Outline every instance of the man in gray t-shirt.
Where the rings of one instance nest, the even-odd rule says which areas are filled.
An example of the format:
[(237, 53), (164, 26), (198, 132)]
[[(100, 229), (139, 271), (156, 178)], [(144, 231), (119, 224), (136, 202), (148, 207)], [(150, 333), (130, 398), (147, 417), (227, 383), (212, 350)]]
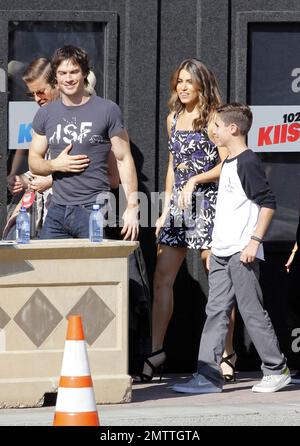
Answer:
[[(128, 136), (123, 124), (121, 111), (115, 103), (94, 95), (88, 96), (84, 89), (89, 71), (88, 56), (82, 49), (67, 45), (55, 51), (52, 61), (53, 73), (61, 98), (40, 109), (33, 120), (33, 137), (29, 153), (29, 163), (31, 171), (38, 175), (53, 175), (53, 193), (52, 204), (48, 212), (41, 237), (46, 238), (88, 237), (88, 218), (92, 205), (100, 194), (110, 190), (108, 179), (108, 157), (111, 149), (117, 160), (121, 180), (127, 199), (127, 207), (123, 215), (124, 225), (122, 231), (124, 238), (134, 240), (138, 237), (137, 206), (137, 176), (130, 149)], [(43, 159), (49, 145), (51, 160)]]
[(108, 156), (111, 146), (110, 138), (119, 134), (124, 130), (120, 108), (111, 101), (92, 95), (88, 101), (82, 105), (67, 107), (60, 98), (37, 112), (32, 124), (34, 132), (40, 135), (46, 135), (52, 159), (57, 158), (67, 145), (72, 144), (72, 148), (68, 153), (72, 155), (86, 154), (90, 162), (86, 169), (79, 174), (77, 172), (67, 174), (63, 172), (56, 171), (53, 175), (54, 182), (53, 187), (54, 194), (53, 201), (58, 204), (80, 205), (94, 202), (99, 192), (111, 190), (108, 178)]

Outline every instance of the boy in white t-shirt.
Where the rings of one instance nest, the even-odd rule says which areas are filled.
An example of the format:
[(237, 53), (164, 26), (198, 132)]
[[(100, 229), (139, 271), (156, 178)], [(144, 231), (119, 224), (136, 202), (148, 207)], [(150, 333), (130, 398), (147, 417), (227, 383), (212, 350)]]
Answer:
[(219, 365), (222, 357), (230, 314), (236, 302), (248, 332), (262, 361), (263, 379), (251, 388), (255, 392), (275, 392), (289, 384), (291, 380), (285, 357), (280, 351), (277, 338), (269, 316), (263, 305), (263, 298), (258, 279), (259, 271), (258, 261), (264, 259), (262, 240), (270, 224), (276, 205), (275, 198), (271, 191), (266, 179), (262, 164), (258, 156), (247, 147), (246, 137), (252, 123), (252, 112), (248, 106), (236, 103), (221, 106), (217, 109), (214, 134), (217, 144), (228, 149), (229, 155), (223, 164), (219, 184), (209, 269), (209, 297), (206, 309), (207, 318), (203, 331), (200, 345), (197, 372), (189, 382), (173, 386), (173, 390), (184, 393), (213, 393), (222, 391), (223, 379)]

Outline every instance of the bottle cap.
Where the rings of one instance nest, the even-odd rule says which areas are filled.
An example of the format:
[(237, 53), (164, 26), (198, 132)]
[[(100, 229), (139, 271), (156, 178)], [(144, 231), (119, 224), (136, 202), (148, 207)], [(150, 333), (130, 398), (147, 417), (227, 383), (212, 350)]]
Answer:
[(20, 211), (21, 212), (26, 212), (26, 208), (23, 206), (21, 206)]
[(100, 206), (98, 204), (94, 204), (93, 206), (93, 210), (99, 210)]

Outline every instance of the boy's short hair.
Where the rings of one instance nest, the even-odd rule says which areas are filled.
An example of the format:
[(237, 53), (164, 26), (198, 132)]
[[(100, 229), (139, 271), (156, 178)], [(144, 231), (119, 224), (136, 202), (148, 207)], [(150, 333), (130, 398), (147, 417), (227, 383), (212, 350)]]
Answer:
[(220, 116), (220, 117), (225, 124), (227, 126), (233, 123), (239, 128), (241, 135), (246, 136), (250, 129), (252, 124), (253, 118), (252, 112), (248, 105), (239, 103), (232, 103), (228, 104), (225, 104), (217, 108), (216, 111)]

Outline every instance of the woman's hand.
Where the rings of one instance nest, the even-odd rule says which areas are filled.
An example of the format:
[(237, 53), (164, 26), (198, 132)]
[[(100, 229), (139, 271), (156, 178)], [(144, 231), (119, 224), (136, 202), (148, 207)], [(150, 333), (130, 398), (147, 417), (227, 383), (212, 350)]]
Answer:
[(155, 227), (156, 227), (155, 234), (157, 238), (158, 236), (160, 231), (162, 227), (163, 227), (167, 217), (168, 213), (167, 211), (165, 212), (163, 212), (161, 216), (156, 220)]
[(285, 265), (287, 273), (291, 272), (290, 271), (290, 268), (293, 262), (295, 254), (296, 253), (298, 249), (298, 245), (296, 241), (295, 243), (292, 250), (289, 258), (288, 259), (287, 263)]
[(292, 251), (285, 266), (285, 267), (288, 274), (290, 272), (290, 268), (294, 259), (295, 253), (295, 251)]
[(184, 209), (185, 209), (191, 206), (192, 202), (192, 195), (196, 184), (194, 179), (192, 176), (187, 182), (179, 194), (178, 203), (179, 208)]

